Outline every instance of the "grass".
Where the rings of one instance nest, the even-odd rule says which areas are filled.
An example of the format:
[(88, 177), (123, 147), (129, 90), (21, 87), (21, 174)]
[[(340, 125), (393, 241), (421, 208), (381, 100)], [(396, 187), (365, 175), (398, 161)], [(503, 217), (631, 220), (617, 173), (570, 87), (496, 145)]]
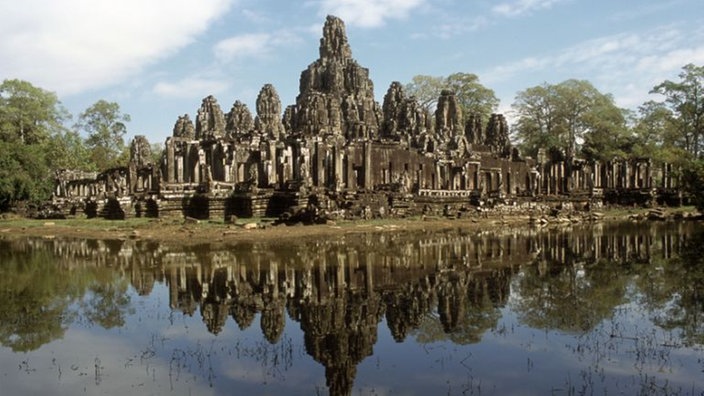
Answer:
[[(85, 217), (53, 220), (36, 220), (5, 214), (0, 219), (0, 228), (11, 229), (24, 229), (44, 227), (50, 224), (57, 226), (72, 228), (78, 228), (86, 230), (127, 230), (157, 228), (161, 225), (172, 226), (184, 225), (184, 219), (177, 217), (160, 219), (152, 218), (131, 218), (123, 220), (108, 220), (100, 218), (89, 219)], [(390, 218), (363, 220), (335, 220), (335, 226), (346, 228), (350, 227), (365, 226), (378, 227), (395, 226), (422, 221), (421, 216), (411, 216), (402, 219), (396, 218)], [(645, 208), (610, 207), (600, 211), (609, 217), (615, 218), (620, 217), (626, 217), (633, 214), (645, 214), (651, 209)], [(210, 220), (202, 220), (198, 223), (189, 223), (188, 227), (203, 229), (224, 227), (231, 225), (222, 219), (212, 219)], [(251, 218), (237, 218), (233, 224), (240, 226), (249, 223), (270, 224), (277, 219), (269, 217), (255, 217)], [(695, 212), (696, 208), (689, 206), (666, 208), (669, 213)]]

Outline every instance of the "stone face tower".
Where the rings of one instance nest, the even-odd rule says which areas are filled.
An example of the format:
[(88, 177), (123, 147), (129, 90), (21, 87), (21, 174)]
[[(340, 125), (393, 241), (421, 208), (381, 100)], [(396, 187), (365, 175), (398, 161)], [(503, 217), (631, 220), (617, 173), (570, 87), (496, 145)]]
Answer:
[(265, 84), (261, 90), (257, 98), (256, 103), (257, 116), (255, 119), (255, 127), (261, 134), (269, 139), (279, 140), (283, 138), (284, 128), (281, 120), (282, 106), (279, 96), (274, 87), (270, 84)]
[(216, 99), (211, 95), (203, 99), (201, 107), (198, 111), (196, 120), (195, 131), (195, 139), (216, 139), (224, 136), (225, 130), (225, 117)]
[(287, 108), (285, 125), (290, 129), (289, 133), (300, 134), (306, 137), (329, 135), (341, 135), (349, 139), (365, 139), (377, 137), (379, 131), (381, 115), (379, 106), (374, 99), (373, 84), (369, 76), (369, 70), (360, 66), (353, 58), (347, 38), (343, 21), (336, 17), (328, 16), (323, 29), (323, 36), (320, 41), (320, 58), (311, 64), (301, 74), (299, 87), (300, 92), (296, 99), (296, 104)]

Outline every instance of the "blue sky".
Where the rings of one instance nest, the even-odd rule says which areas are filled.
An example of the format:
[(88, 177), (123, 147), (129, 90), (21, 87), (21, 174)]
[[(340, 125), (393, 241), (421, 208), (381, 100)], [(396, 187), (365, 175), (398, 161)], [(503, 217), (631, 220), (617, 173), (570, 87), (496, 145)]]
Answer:
[(647, 92), (664, 79), (676, 79), (684, 64), (704, 65), (704, 0), (311, 0), (297, 1), (249, 0), (25, 0), (0, 3), (0, 79), (19, 78), (56, 93), (74, 117), (101, 98), (119, 103), (123, 112), (132, 116), (127, 138), (143, 133), (152, 142), (162, 142), (170, 134), (177, 116), (187, 113), (194, 117), (203, 97), (213, 93), (226, 113), (237, 99), (245, 102), (254, 113), (256, 95), (266, 82), (275, 85), (284, 106), (295, 103), (301, 71), (318, 58), (318, 46), (326, 14), (332, 14), (344, 19), (354, 59), (369, 69), (377, 100), (381, 102), (391, 81), (409, 82), (414, 75), (446, 76), (455, 72), (477, 73), (482, 84), (494, 90), (501, 101), (500, 111), (508, 112), (517, 92), (546, 82), (555, 84), (570, 78), (587, 79), (602, 92), (612, 94), (620, 107), (635, 108), (648, 99), (659, 99)]

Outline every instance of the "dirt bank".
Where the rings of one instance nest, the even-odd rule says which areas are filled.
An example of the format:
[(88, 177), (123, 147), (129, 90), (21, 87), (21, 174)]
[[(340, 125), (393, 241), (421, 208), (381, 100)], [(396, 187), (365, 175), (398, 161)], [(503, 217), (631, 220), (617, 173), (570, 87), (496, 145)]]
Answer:
[[(135, 219), (120, 221), (112, 221), (95, 219), (43, 220), (30, 220), (19, 218), (0, 219), (0, 238), (29, 236), (86, 238), (93, 239), (140, 239), (179, 244), (218, 243), (227, 243), (241, 241), (287, 241), (294, 242), (298, 239), (322, 238), (353, 233), (409, 231), (455, 229), (459, 228), (469, 231), (495, 230), (500, 228), (528, 226), (535, 225), (537, 219), (526, 216), (488, 216), (457, 219), (443, 218), (387, 219), (363, 221), (343, 221), (317, 225), (281, 225), (275, 226), (265, 219), (239, 219), (238, 224), (224, 224), (220, 222), (200, 221), (177, 219), (168, 220), (150, 219)], [(581, 214), (548, 219), (538, 219), (538, 226), (574, 224), (594, 220), (594, 216), (589, 217)], [(623, 220), (636, 217), (645, 218), (645, 211), (629, 210), (600, 212), (597, 221)], [(678, 209), (678, 213), (686, 212), (688, 209)]]

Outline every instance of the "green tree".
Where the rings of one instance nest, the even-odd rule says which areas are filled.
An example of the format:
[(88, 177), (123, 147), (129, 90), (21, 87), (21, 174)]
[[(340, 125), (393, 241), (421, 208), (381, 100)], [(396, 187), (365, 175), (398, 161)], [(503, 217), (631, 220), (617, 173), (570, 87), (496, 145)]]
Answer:
[(25, 144), (37, 144), (42, 143), (52, 135), (63, 130), (63, 122), (71, 117), (61, 104), (55, 94), (34, 86), (30, 83), (25, 81), (15, 79), (13, 80), (4, 80), (0, 87), (0, 140), (7, 142), (17, 142)]
[(408, 95), (415, 97), (420, 105), (432, 114), (444, 85), (444, 79), (445, 78), (425, 75), (417, 75), (413, 77), (411, 82), (405, 85), (405, 90)]
[(627, 131), (624, 111), (616, 106), (611, 95), (600, 93), (589, 81), (570, 79), (555, 85), (545, 83), (540, 86), (532, 87), (518, 93), (512, 107), (517, 116), (515, 136), (520, 140), (524, 152), (535, 155), (539, 148), (557, 148), (568, 157), (574, 157), (580, 148), (587, 156), (599, 159), (604, 159), (623, 154), (621, 150), (626, 143)]
[(633, 150), (636, 156), (653, 158), (655, 160), (661, 162), (675, 162), (688, 156), (687, 152), (682, 149), (683, 145), (678, 136), (676, 121), (675, 116), (669, 108), (663, 103), (653, 101), (649, 101), (639, 106), (632, 128), (634, 134), (635, 142)]
[(681, 81), (675, 82), (667, 80), (652, 88), (651, 93), (662, 94), (665, 98), (664, 105), (672, 112), (675, 126), (678, 134), (677, 139), (678, 145), (687, 152), (695, 156), (702, 156), (704, 132), (704, 66), (696, 66), (692, 64), (683, 66), (683, 70), (679, 75)]
[(485, 122), (489, 120), (491, 114), (495, 112), (499, 104), (499, 100), (496, 96), (494, 91), (484, 86), (480, 83), (477, 75), (469, 73), (455, 73), (448, 76), (445, 80), (445, 86), (454, 91), (465, 116), (470, 115), (479, 115)]
[(48, 161), (52, 170), (61, 169), (73, 169), (89, 171), (93, 171), (97, 170), (96, 164), (92, 162), (89, 151), (83, 139), (77, 131), (67, 130), (54, 135), (46, 142)]
[(49, 166), (44, 148), (40, 145), (28, 145), (16, 142), (8, 142), (0, 141), (0, 211), (6, 211), (19, 201), (40, 201), (48, 198), (51, 192), (52, 180)]
[[(29, 82), (18, 80), (5, 80), (0, 86), (0, 211), (5, 211), (17, 201), (39, 201), (47, 199), (50, 195), (52, 184), (52, 169), (56, 167), (63, 161), (68, 159), (62, 153), (61, 148), (68, 133), (63, 123), (71, 117), (58, 100), (55, 94), (34, 86)], [(80, 139), (74, 142), (77, 148), (81, 145)]]
[(89, 149), (92, 161), (102, 170), (122, 165), (126, 162), (128, 151), (124, 141), (124, 136), (127, 131), (126, 123), (130, 121), (130, 116), (121, 112), (118, 103), (99, 100), (79, 115), (79, 119), (75, 126), (77, 130), (84, 131), (87, 135), (86, 144)]
[(652, 88), (651, 93), (661, 95), (665, 98), (663, 102), (648, 101), (643, 107), (644, 111), (641, 121), (640, 132), (652, 132), (648, 137), (656, 136), (651, 145), (659, 148), (654, 151), (667, 161), (679, 163), (682, 170), (683, 189), (688, 192), (696, 206), (700, 209), (704, 209), (704, 164), (703, 160), (704, 140), (704, 66), (697, 66), (693, 64), (686, 64), (679, 75), (681, 81), (675, 82), (667, 80)]
[(445, 77), (438, 77), (423, 75), (414, 76), (411, 82), (405, 86), (405, 90), (410, 96), (414, 96), (422, 107), (426, 108), (432, 114), (440, 94), (443, 89), (449, 89), (455, 92), (458, 101), (462, 109), (464, 115), (474, 114), (480, 116), (482, 120), (488, 120), (491, 114), (498, 108), (499, 100), (495, 95), (494, 91), (484, 86), (480, 83), (477, 75), (469, 73), (455, 73)]

